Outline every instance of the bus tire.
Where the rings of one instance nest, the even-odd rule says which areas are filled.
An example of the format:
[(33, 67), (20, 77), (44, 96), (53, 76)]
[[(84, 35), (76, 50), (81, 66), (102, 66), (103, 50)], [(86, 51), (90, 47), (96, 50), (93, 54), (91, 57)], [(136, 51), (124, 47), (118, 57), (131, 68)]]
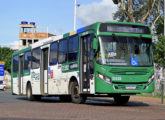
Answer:
[(26, 95), (28, 100), (33, 101), (34, 100), (34, 96), (32, 95), (32, 91), (31, 84), (28, 84), (27, 87), (26, 91)]
[(128, 103), (130, 96), (115, 96), (114, 99), (115, 104), (120, 105), (124, 105)]
[(81, 95), (80, 93), (79, 95), (79, 87), (77, 82), (71, 82), (70, 86), (71, 88), (70, 87), (71, 93), (71, 98), (73, 103), (77, 104), (81, 104), (85, 102), (86, 101), (86, 97)]

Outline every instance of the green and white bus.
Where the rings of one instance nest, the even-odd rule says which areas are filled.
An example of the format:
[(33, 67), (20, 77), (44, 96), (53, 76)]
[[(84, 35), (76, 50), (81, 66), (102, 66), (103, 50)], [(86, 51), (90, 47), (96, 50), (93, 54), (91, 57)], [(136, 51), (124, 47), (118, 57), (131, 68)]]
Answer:
[(39, 99), (43, 96), (59, 96), (61, 100), (69, 101), (70, 100), (75, 103), (84, 103), (87, 97), (98, 96), (104, 96), (113, 97), (115, 102), (118, 103), (123, 104), (128, 102), (131, 95), (142, 93), (149, 93), (154, 91), (154, 69), (153, 64), (152, 41), (152, 37), (150, 28), (142, 24), (137, 23), (117, 22), (98, 22), (91, 25), (79, 29), (75, 31), (58, 36), (54, 36), (40, 41), (27, 48), (18, 51), (13, 53), (12, 62), (12, 88), (11, 90), (13, 94), (22, 95), (26, 95), (29, 100)]

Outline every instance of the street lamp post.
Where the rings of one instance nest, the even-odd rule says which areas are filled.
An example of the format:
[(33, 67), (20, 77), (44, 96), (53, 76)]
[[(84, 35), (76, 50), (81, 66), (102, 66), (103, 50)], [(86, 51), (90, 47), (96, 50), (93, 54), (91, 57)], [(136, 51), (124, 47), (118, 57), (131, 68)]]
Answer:
[(76, 13), (77, 15), (77, 9), (76, 11), (77, 7), (77, 2), (78, 1), (74, 0), (74, 32), (76, 29), (76, 15), (77, 17)]

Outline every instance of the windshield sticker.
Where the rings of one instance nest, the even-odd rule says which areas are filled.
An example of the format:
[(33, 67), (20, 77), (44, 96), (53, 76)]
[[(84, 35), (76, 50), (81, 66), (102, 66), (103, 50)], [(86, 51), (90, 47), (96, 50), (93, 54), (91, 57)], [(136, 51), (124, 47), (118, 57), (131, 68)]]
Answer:
[(113, 51), (109, 51), (108, 53), (108, 57), (113, 57), (117, 56), (117, 53)]
[(110, 63), (110, 65), (129, 65), (126, 63)]
[(131, 65), (134, 66), (138, 66), (138, 59), (136, 58), (131, 58)]
[(112, 62), (113, 63), (126, 63), (126, 61), (121, 59), (106, 59), (107, 64), (108, 63)]

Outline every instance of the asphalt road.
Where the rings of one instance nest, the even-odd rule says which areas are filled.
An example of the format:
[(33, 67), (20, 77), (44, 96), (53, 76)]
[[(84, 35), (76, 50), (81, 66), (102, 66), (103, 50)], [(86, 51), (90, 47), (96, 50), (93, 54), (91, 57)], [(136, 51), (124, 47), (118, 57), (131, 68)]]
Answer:
[(114, 104), (112, 99), (106, 98), (89, 98), (85, 104), (77, 104), (60, 102), (58, 98), (59, 97), (45, 98), (47, 97), (44, 98), (40, 101), (34, 101), (32, 102), (27, 100), (25, 96), (15, 96), (11, 95), (10, 91), (0, 91), (0, 120), (165, 120), (165, 105), (161, 105), (160, 103), (160, 99), (154, 98), (141, 97), (137, 96), (131, 97), (130, 101), (127, 105), (123, 106), (118, 106)]

